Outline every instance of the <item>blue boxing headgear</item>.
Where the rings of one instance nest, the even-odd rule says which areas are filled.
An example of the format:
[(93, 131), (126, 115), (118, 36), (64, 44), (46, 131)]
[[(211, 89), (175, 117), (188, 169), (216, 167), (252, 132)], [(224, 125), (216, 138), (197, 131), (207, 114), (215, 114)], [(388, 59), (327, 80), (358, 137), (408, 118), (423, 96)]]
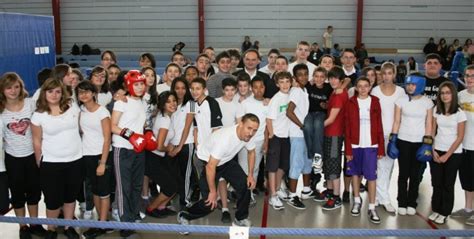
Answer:
[(416, 88), (414, 92), (411, 96), (415, 96), (420, 95), (424, 93), (426, 84), (426, 80), (424, 76), (414, 75), (409, 75), (411, 76), (407, 76), (405, 80), (405, 85), (408, 84), (415, 84), (416, 86)]

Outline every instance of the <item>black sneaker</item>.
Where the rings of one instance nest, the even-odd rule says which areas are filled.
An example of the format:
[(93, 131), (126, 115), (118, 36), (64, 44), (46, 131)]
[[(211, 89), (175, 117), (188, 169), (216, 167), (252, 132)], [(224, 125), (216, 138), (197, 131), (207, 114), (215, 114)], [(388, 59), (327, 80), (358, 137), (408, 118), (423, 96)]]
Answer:
[(343, 193), (342, 202), (347, 203), (351, 202), (350, 201), (350, 193), (348, 191), (344, 191)]
[(63, 232), (65, 236), (69, 239), (79, 239), (80, 237), (78, 233), (77, 233), (73, 227), (68, 227), (68, 228), (63, 231), (65, 232)]
[(222, 214), (221, 218), (221, 222), (224, 223), (230, 223), (231, 221), (231, 216), (229, 212), (228, 211), (224, 211)]
[(341, 207), (342, 206), (342, 202), (340, 197), (338, 196), (334, 196), (327, 200), (327, 202), (323, 205), (322, 209), (325, 210), (333, 210)]
[(370, 210), (368, 210), (368, 214), (369, 218), (370, 221), (375, 224), (379, 224), (380, 222), (380, 217), (378, 215), (377, 211), (374, 209)]
[(42, 225), (30, 225), (30, 232), (35, 235), (39, 237), (43, 237), (45, 236), (47, 231), (44, 229)]
[(88, 239), (93, 239), (104, 234), (106, 234), (106, 231), (104, 229), (98, 228), (91, 228), (89, 229), (83, 233), (83, 236)]
[(30, 228), (28, 226), (24, 225), (25, 226), (21, 226), (19, 230), (19, 238), (22, 239), (30, 239), (32, 238)]
[(52, 231), (49, 230), (46, 232), (46, 236), (43, 238), (48, 239), (57, 239), (58, 236), (56, 231)]
[(319, 202), (324, 202), (328, 200), (328, 190), (324, 190), (323, 192), (316, 194), (314, 198), (313, 199), (314, 201)]
[(150, 210), (148, 209), (144, 212), (146, 212), (146, 215), (156, 218), (164, 218), (167, 216), (162, 213), (163, 210), (154, 209)]
[(307, 192), (303, 191), (301, 193), (301, 199), (305, 200), (306, 199), (314, 198), (319, 194), (321, 194), (317, 191), (315, 191), (311, 190)]
[(302, 210), (306, 209), (305, 205), (302, 203), (298, 196), (295, 196), (291, 198), (287, 201), (287, 205), (288, 204), (296, 209)]
[(367, 190), (367, 186), (361, 182), (360, 185), (360, 187), (359, 192), (362, 193), (366, 192)]
[(119, 233), (122, 238), (126, 238), (131, 236), (132, 235), (136, 233), (134, 230), (120, 230), (120, 232)]
[(160, 210), (164, 215), (168, 216), (172, 215), (176, 215), (177, 213), (176, 211), (168, 207), (165, 208), (161, 210)]

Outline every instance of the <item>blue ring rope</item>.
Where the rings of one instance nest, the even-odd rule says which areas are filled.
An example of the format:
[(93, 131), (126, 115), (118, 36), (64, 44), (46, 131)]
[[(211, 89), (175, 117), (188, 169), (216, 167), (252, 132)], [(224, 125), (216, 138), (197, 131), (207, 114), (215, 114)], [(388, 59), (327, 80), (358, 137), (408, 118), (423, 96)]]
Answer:
[[(269, 236), (274, 235), (284, 236), (331, 237), (474, 237), (474, 230), (461, 230), (441, 229), (437, 230), (427, 229), (351, 229), (303, 228), (269, 228), (251, 227), (248, 232), (252, 236), (265, 235)], [(186, 226), (175, 224), (147, 223), (112, 222), (111, 220), (107, 222), (87, 220), (74, 220), (58, 219), (0, 216), (0, 222), (9, 223), (34, 224), (80, 227), (86, 228), (93, 227), (117, 229), (123, 229), (143, 231), (170, 232), (187, 232), (201, 234), (229, 234), (229, 227), (223, 226), (190, 225)]]

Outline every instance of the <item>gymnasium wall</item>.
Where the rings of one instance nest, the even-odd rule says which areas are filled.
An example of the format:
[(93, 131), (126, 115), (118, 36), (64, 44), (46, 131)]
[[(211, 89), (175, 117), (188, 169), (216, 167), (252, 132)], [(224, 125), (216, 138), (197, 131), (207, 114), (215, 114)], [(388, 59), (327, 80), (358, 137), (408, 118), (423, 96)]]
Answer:
[[(92, 47), (102, 49), (109, 48), (121, 53), (132, 53), (148, 51), (155, 53), (168, 54), (175, 42), (182, 41), (187, 44), (185, 52), (196, 52), (198, 48), (198, 31), (197, 0), (61, 0), (61, 24), (63, 53), (68, 53), (74, 43), (82, 44), (89, 43)], [(357, 0), (294, 0), (290, 1), (276, 0), (205, 0), (205, 31), (206, 45), (219, 48), (239, 47), (244, 35), (250, 35), (252, 40), (260, 40), (262, 48), (293, 48), (298, 40), (322, 42), (321, 37), (327, 25), (334, 25), (334, 43), (339, 43), (344, 47), (353, 47), (355, 40), (356, 10)], [(436, 38), (446, 37), (449, 43), (455, 38), (459, 38), (462, 42), (469, 37), (473, 37), (474, 27), (474, 0), (365, 0), (363, 31), (363, 40), (369, 48), (421, 49), (431, 35)], [(51, 15), (51, 0), (1, 0), (0, 11), (16, 12)]]

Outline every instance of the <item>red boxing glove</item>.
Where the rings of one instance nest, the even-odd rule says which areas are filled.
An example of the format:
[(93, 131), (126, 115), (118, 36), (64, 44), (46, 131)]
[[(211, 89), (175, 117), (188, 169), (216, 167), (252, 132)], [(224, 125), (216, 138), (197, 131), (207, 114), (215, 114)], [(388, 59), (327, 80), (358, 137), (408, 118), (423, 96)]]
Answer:
[(146, 144), (145, 149), (148, 151), (153, 151), (157, 149), (158, 147), (157, 141), (154, 135), (152, 130), (145, 130), (145, 132), (144, 136)]
[(144, 136), (140, 134), (137, 134), (131, 130), (127, 128), (123, 128), (120, 134), (123, 138), (127, 139), (132, 145), (134, 149), (135, 152), (140, 153), (145, 149), (146, 145), (146, 141)]

